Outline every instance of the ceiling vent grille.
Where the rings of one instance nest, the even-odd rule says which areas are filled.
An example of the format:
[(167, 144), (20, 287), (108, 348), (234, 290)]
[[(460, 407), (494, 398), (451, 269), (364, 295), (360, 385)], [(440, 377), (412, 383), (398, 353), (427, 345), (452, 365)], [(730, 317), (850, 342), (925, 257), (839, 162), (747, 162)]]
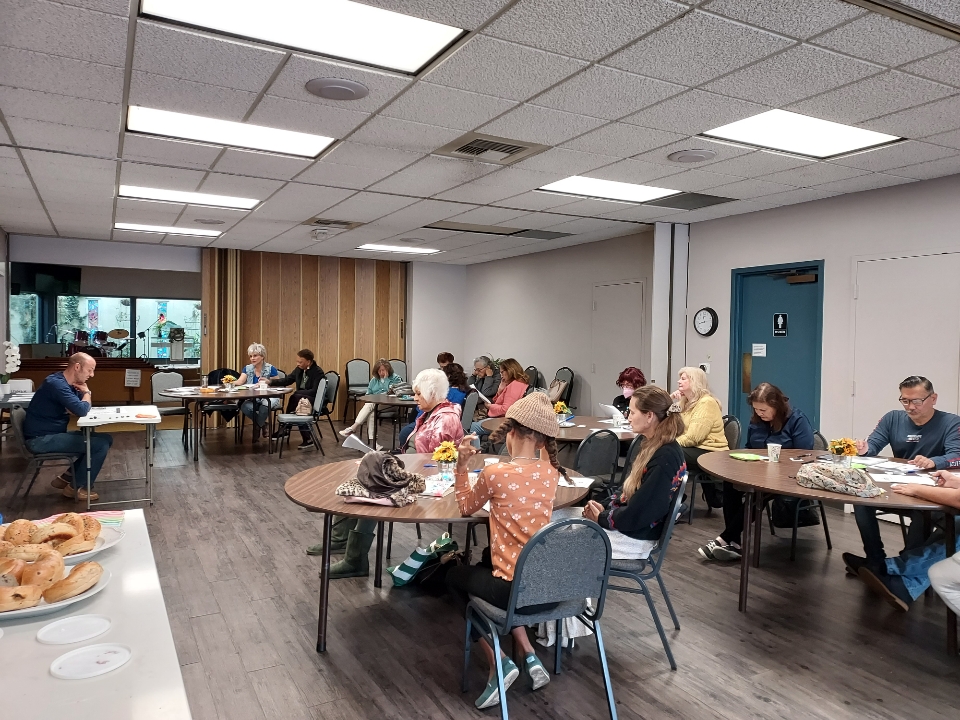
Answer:
[(300, 224), (324, 229), (331, 233), (336, 232), (351, 230), (364, 224), (363, 222), (348, 221), (318, 217), (313, 217)]
[(532, 143), (526, 143), (506, 138), (475, 133), (468, 133), (447, 144), (436, 150), (434, 154), (460, 159), (477, 160), (482, 162), (503, 165), (510, 165), (546, 150), (550, 146)]

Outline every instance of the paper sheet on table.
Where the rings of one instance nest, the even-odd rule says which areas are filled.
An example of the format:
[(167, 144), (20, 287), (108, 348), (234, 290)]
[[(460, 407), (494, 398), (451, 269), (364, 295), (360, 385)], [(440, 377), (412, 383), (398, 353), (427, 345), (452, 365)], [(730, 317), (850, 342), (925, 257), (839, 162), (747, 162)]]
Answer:
[(885, 482), (905, 484), (914, 484), (931, 486), (935, 486), (936, 484), (933, 478), (927, 475), (913, 475), (891, 474), (869, 472), (871, 478), (876, 482)]
[(454, 479), (450, 477), (445, 478), (439, 475), (425, 477), (425, 490), (418, 495), (433, 497), (441, 497), (453, 491), (454, 487)]
[(482, 393), (478, 390), (474, 384), (470, 384), (470, 388), (477, 392), (478, 396), (486, 403), (491, 403), (493, 402)]
[(883, 458), (857, 456), (853, 462), (861, 464), (870, 467), (881, 465), (888, 462), (888, 461)]
[[(893, 474), (914, 473), (918, 472), (919, 468), (908, 464), (888, 461), (882, 461), (871, 466), (874, 470), (893, 471)], [(859, 458), (856, 462), (860, 462)]]
[[(573, 487), (588, 488), (594, 482), (594, 478), (571, 476), (569, 479)], [(559, 484), (562, 486), (570, 487), (571, 485), (566, 484), (562, 479)]]

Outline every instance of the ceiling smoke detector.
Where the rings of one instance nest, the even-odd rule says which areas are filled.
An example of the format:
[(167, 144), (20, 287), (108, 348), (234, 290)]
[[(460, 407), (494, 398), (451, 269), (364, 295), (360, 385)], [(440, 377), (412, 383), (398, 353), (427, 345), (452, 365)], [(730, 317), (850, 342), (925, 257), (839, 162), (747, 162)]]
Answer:
[(343, 101), (358, 100), (369, 95), (369, 89), (361, 83), (351, 80), (336, 78), (317, 78), (309, 81), (304, 85), (307, 91), (319, 97), (332, 100)]
[(205, 225), (220, 225), (225, 224), (225, 220), (211, 219), (195, 219), (194, 222)]
[(670, 154), (666, 157), (672, 161), (684, 164), (705, 162), (716, 157), (717, 153), (711, 150), (703, 149), (689, 149), (687, 150), (681, 150)]

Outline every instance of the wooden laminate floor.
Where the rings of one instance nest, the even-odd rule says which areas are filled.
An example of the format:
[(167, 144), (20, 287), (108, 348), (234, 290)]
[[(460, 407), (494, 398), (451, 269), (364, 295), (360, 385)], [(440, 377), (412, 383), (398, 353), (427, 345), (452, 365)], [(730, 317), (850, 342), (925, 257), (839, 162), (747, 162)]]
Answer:
[[(305, 555), (304, 546), (320, 540), (321, 520), (285, 499), (282, 484), (289, 475), (320, 462), (356, 456), (338, 447), (328, 430), (325, 435), (326, 458), (292, 448), (281, 462), (261, 445), (234, 446), (232, 430), (209, 431), (197, 465), (183, 452), (178, 431), (161, 431), (157, 445), (155, 505), (145, 511), (188, 696), (195, 720), (323, 720), (497, 717), (496, 711), (478, 712), (472, 705), (485, 680), (478, 652), (474, 656), (469, 694), (459, 693), (464, 621), (452, 601), (402, 589), (374, 589), (371, 578), (334, 581), (331, 586), (328, 653), (315, 653), (319, 559)], [(679, 669), (671, 673), (642, 597), (610, 593), (602, 622), (620, 718), (807, 718), (830, 719), (957, 718), (960, 714), (960, 659), (946, 656), (944, 606), (937, 598), (920, 600), (904, 615), (878, 600), (856, 579), (845, 576), (840, 552), (861, 549), (853, 517), (829, 510), (835, 549), (827, 551), (820, 527), (802, 529), (797, 562), (789, 562), (789, 538), (764, 535), (760, 569), (752, 572), (749, 613), (737, 612), (738, 568), (699, 561), (695, 548), (718, 533), (720, 518), (698, 515), (693, 526), (678, 525), (663, 573), (683, 629), (668, 631)], [(507, 695), (512, 718), (608, 718), (593, 638), (584, 638), (565, 657), (564, 672), (535, 694), (521, 677)], [(142, 473), (141, 433), (117, 434), (101, 480)], [(74, 505), (49, 486), (54, 470), (42, 473), (23, 515), (41, 518)], [(11, 519), (10, 496), (22, 464), (5, 444), (0, 455), (0, 508)], [(396, 526), (394, 559), (404, 557), (415, 545), (414, 527)], [(121, 496), (121, 486), (98, 483), (105, 500)], [(901, 548), (897, 528), (884, 528), (889, 548)], [(446, 528), (424, 525), (424, 536), (435, 536)]]

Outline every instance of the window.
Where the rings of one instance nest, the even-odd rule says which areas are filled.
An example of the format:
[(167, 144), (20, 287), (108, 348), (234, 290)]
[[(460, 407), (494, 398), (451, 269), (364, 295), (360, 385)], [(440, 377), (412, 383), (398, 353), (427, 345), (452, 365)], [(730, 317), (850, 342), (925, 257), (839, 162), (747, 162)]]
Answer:
[[(199, 359), (201, 350), (201, 304), (198, 300), (160, 299), (136, 298), (136, 321), (135, 326), (138, 333), (136, 352), (138, 356), (153, 358), (170, 358), (169, 334), (171, 329), (183, 328), (185, 336), (184, 341), (184, 359)], [(146, 334), (144, 338), (139, 338), (140, 331)]]
[(130, 346), (125, 344), (125, 340), (110, 338), (106, 333), (116, 329), (130, 331), (131, 298), (107, 297), (96, 297), (77, 295), (58, 295), (56, 305), (56, 321), (60, 340), (68, 344), (99, 347), (106, 357), (130, 357)]
[(9, 296), (9, 319), (11, 340), (18, 344), (30, 344), (39, 342), (39, 300), (36, 293), (22, 293)]

